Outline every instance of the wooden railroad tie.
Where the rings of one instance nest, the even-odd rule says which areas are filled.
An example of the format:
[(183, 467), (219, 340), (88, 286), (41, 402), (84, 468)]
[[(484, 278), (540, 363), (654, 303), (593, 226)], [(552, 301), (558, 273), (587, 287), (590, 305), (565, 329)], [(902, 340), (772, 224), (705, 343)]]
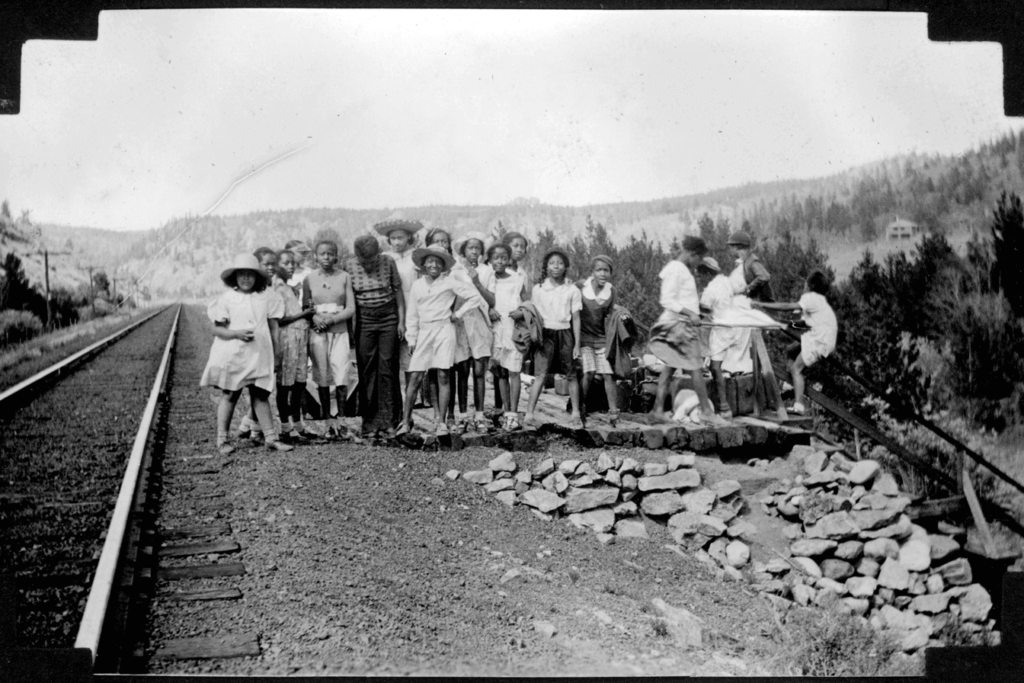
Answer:
[(177, 591), (169, 590), (160, 592), (159, 597), (166, 599), (182, 601), (201, 601), (224, 600), (233, 600), (240, 599), (242, 595), (241, 591), (237, 588), (221, 588), (191, 591)]
[(166, 641), (155, 653), (155, 659), (215, 659), (224, 658), (255, 657), (261, 654), (256, 635), (251, 634), (229, 634), (217, 636), (186, 638)]
[(245, 575), (246, 571), (243, 563), (234, 562), (224, 563), (177, 567), (159, 568), (157, 575), (158, 580), (168, 581), (189, 579), (210, 578)]
[(227, 536), (232, 533), (230, 525), (226, 524), (212, 524), (210, 525), (196, 525), (184, 526), (177, 528), (164, 530), (161, 535), (167, 540), (173, 540), (191, 538), (197, 538), (213, 536)]
[(162, 547), (159, 552), (160, 556), (165, 558), (172, 557), (184, 557), (196, 555), (211, 554), (218, 554), (238, 552), (241, 548), (237, 542), (224, 539), (202, 543), (194, 543), (175, 545), (167, 545)]

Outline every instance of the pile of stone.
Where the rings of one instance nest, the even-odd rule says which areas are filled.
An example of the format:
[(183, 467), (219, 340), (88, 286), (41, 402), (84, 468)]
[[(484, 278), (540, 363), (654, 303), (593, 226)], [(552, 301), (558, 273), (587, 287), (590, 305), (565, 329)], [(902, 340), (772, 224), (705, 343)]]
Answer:
[(696, 457), (694, 453), (668, 455), (666, 462), (641, 464), (632, 458), (601, 453), (595, 464), (570, 458), (557, 463), (549, 457), (532, 470), (519, 469), (511, 453), (504, 452), (490, 462), (487, 469), (460, 473), (454, 469), (446, 474), (451, 479), (461, 478), (484, 487), (506, 506), (524, 505), (545, 521), (564, 516), (577, 527), (593, 530), (602, 544), (612, 543), (618, 538), (650, 538), (644, 517), (666, 521), (678, 543), (681, 538), (690, 550), (709, 548), (709, 552), (733, 571), (749, 562), (750, 549), (738, 538), (753, 531), (753, 526), (737, 518), (744, 505), (739, 482), (732, 480), (722, 481), (709, 488), (701, 485), (701, 476), (694, 467)]
[(802, 474), (793, 481), (781, 480), (760, 501), (766, 512), (792, 522), (783, 530), (791, 542), (786, 557), (753, 566), (755, 576), (768, 592), (791, 597), (797, 604), (826, 606), (866, 618), (876, 629), (892, 631), (901, 640), (904, 651), (911, 652), (930, 644), (939, 644), (931, 637), (949, 623), (957, 620), (966, 632), (991, 631), (995, 621), (987, 619), (993, 603), (984, 587), (974, 582), (970, 564), (960, 551), (966, 530), (940, 521), (933, 533), (912, 522), (906, 513), (911, 499), (900, 491), (894, 478), (872, 460), (854, 462), (837, 453), (810, 452), (805, 455)]

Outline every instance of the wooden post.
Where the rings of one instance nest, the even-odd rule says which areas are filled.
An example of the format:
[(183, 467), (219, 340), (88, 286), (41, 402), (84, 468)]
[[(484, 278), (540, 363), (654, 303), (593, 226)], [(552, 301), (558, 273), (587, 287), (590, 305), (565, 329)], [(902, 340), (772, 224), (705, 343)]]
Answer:
[(967, 468), (963, 467), (961, 470), (961, 480), (965, 496), (967, 500), (975, 525), (979, 530), (986, 555), (993, 558), (997, 556), (995, 543), (988, 524), (982, 512), (981, 505), (973, 486)]
[(862, 459), (861, 452), (861, 446), (859, 436), (859, 432), (855, 427), (854, 429), (855, 455), (858, 461)]
[(47, 316), (46, 325), (47, 329), (52, 329), (52, 307), (50, 291), (49, 272), (48, 250), (44, 249), (43, 251), (44, 259), (44, 278), (45, 286), (46, 306)]
[(752, 359), (752, 368), (753, 386), (752, 390), (753, 396), (753, 417), (761, 417), (761, 406), (763, 398), (763, 387), (759, 357), (756, 347), (756, 335), (760, 335), (760, 330), (754, 329), (751, 333), (751, 342), (750, 351)]

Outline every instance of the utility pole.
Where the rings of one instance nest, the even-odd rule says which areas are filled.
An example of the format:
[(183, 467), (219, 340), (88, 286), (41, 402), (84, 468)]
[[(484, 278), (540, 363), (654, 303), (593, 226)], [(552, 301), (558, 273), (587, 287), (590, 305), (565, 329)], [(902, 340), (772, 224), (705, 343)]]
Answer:
[(93, 277), (93, 273), (94, 267), (90, 265), (87, 268), (89, 275), (89, 290), (90, 302), (91, 310), (93, 318), (95, 318), (95, 299)]
[(35, 252), (44, 256), (44, 276), (47, 316), (46, 325), (48, 329), (52, 329), (53, 316), (49, 277), (49, 255), (69, 255), (73, 252), (51, 252), (45, 248), (40, 252)]

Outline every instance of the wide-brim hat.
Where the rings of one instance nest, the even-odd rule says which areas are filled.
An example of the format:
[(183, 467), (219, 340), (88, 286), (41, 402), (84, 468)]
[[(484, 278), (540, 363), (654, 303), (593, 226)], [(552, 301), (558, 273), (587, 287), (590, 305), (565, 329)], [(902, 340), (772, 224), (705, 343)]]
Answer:
[(702, 260), (702, 265), (714, 272), (719, 273), (722, 271), (716, 259), (710, 256), (705, 256)]
[(393, 230), (402, 230), (412, 235), (425, 227), (420, 221), (404, 219), (392, 219), (383, 221), (374, 225), (373, 230), (384, 237), (388, 237)]
[(234, 284), (233, 280), (236, 273), (241, 270), (249, 270), (255, 273), (258, 282), (266, 283), (266, 277), (261, 269), (259, 261), (253, 254), (247, 253), (236, 256), (231, 266), (223, 271), (220, 276), (222, 280), (227, 284)]
[(732, 233), (728, 239), (727, 244), (731, 246), (750, 247), (752, 243), (750, 235), (742, 231), (737, 231), (739, 232)]
[(564, 261), (567, 268), (571, 265), (571, 261), (567, 253), (563, 249), (555, 247), (556, 248), (549, 249), (545, 254), (541, 262), (542, 267), (547, 264), (549, 258), (553, 255), (560, 255)]
[(484, 252), (485, 252), (488, 246), (486, 237), (482, 232), (476, 231), (471, 231), (461, 236), (454, 241), (452, 245), (453, 250), (463, 256), (465, 256), (464, 251), (465, 247), (469, 241), (474, 239), (480, 241)]
[(412, 259), (417, 268), (422, 269), (424, 260), (429, 256), (435, 256), (441, 258), (444, 263), (444, 271), (450, 270), (456, 263), (454, 257), (441, 247), (436, 245), (426, 247), (418, 248), (413, 251)]

